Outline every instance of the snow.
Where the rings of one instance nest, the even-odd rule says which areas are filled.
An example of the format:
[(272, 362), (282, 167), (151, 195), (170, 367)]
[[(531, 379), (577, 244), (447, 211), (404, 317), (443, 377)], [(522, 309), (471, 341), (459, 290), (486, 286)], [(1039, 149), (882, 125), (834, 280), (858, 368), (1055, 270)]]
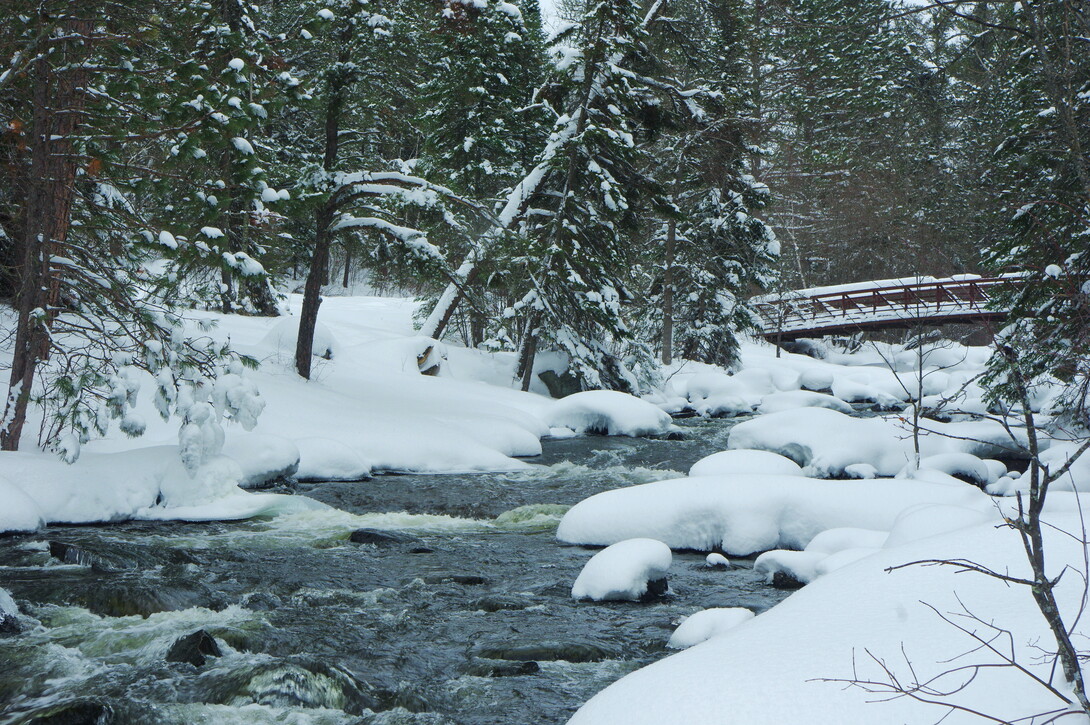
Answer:
[(307, 481), (355, 481), (368, 479), (371, 474), (371, 467), (351, 447), (335, 440), (317, 437), (309, 437), (296, 440), (295, 444), (299, 452), (298, 468), (295, 475), (298, 480)]
[(721, 550), (730, 555), (744, 556), (777, 548), (803, 549), (817, 534), (830, 529), (847, 527), (889, 531), (902, 511), (911, 506), (937, 503), (966, 506), (990, 500), (982, 491), (966, 485), (952, 486), (927, 482), (880, 479), (861, 481), (830, 481), (793, 476), (751, 474), (675, 479), (601, 492), (573, 506), (562, 518), (556, 534), (560, 542), (604, 547), (630, 538), (655, 538), (674, 549)]
[[(871, 418), (854, 418), (833, 410), (817, 408), (806, 408), (769, 414), (740, 423), (732, 429), (728, 441), (728, 448), (766, 450), (788, 457), (803, 467), (806, 474), (824, 477), (849, 475), (847, 469), (856, 464), (868, 464), (881, 476), (895, 476), (915, 459), (910, 422), (898, 416)], [(978, 456), (1013, 455), (1018, 445), (1000, 422), (987, 420), (946, 423), (923, 420), (920, 440), (921, 454), (926, 457), (943, 453), (970, 453)], [(1019, 442), (1025, 437), (1015, 430)]]
[(581, 433), (596, 432), (612, 435), (637, 436), (666, 434), (673, 429), (670, 416), (654, 405), (628, 394), (614, 391), (595, 390), (576, 393), (559, 400), (552, 409), (547, 423), (552, 427), (565, 427)]
[(239, 485), (245, 488), (255, 488), (279, 479), (292, 477), (296, 474), (300, 461), (300, 452), (295, 443), (282, 437), (265, 434), (241, 433), (228, 440), (223, 449), (223, 453), (238, 462), (242, 475)]
[[(966, 478), (972, 482), (982, 486), (993, 483), (998, 479), (999, 475), (993, 475), (993, 469), (981, 459), (968, 453), (946, 453), (921, 458), (918, 469), (911, 463), (899, 472), (896, 477), (903, 478), (915, 477), (922, 471), (938, 471), (951, 476), (960, 476)], [(1002, 473), (1007, 473), (1004, 466)]]
[[(853, 724), (937, 722), (948, 710), (906, 698), (882, 698), (845, 685), (847, 679), (883, 680), (881, 668), (871, 656), (881, 659), (906, 681), (925, 680), (962, 665), (997, 663), (997, 659), (938, 614), (986, 636), (1002, 634), (986, 624), (992, 622), (1013, 632), (1002, 648), (1012, 647), (1020, 663), (1047, 681), (1050, 677), (1050, 659), (1038, 655), (1052, 638), (1027, 589), (952, 568), (912, 566), (890, 572), (886, 569), (925, 559), (947, 557), (952, 553), (1021, 577), (1028, 571), (1017, 534), (996, 526), (994, 512), (981, 524), (962, 519), (960, 527), (944, 534), (891, 545), (821, 577), (751, 622), (629, 675), (593, 698), (569, 721), (572, 725), (649, 725), (669, 722), (681, 725), (775, 725), (799, 722)], [(946, 701), (982, 711), (1007, 722), (1057, 707), (1057, 701), (1035, 682), (1010, 667), (988, 667), (963, 689), (967, 673), (943, 677), (935, 685), (955, 691)], [(1049, 530), (1046, 536), (1056, 572), (1067, 562), (1081, 568), (1081, 546), (1063, 533)], [(1078, 609), (1082, 591), (1076, 576), (1059, 586), (1060, 605), (1070, 616)], [(1080, 531), (1079, 517), (1068, 514), (1051, 519), (1063, 531)], [(951, 712), (943, 723), (974, 723), (980, 720), (966, 712)], [(725, 685), (708, 688), (709, 672)], [(966, 609), (983, 619), (980, 623), (964, 616)], [(1085, 636), (1085, 625), (1080, 625), (1076, 636)]]
[(731, 568), (732, 566), (729, 560), (721, 554), (713, 552), (707, 555), (705, 562), (706, 566), (710, 568)]
[(750, 620), (754, 617), (754, 612), (744, 608), (711, 608), (696, 613), (685, 619), (672, 634), (668, 641), (667, 646), (674, 649), (682, 649), (687, 648), (721, 635)]
[(632, 538), (612, 545), (594, 555), (583, 568), (572, 587), (571, 596), (575, 600), (614, 601), (637, 601), (648, 592), (648, 582), (664, 579), (672, 562), (671, 548), (659, 541), (647, 538)]
[(746, 474), (803, 475), (801, 467), (789, 458), (765, 451), (753, 450), (729, 450), (710, 455), (695, 463), (688, 472), (691, 477), (714, 475)]
[(807, 390), (798, 390), (773, 393), (763, 397), (759, 405), (759, 412), (765, 414), (807, 407), (815, 407), (832, 409), (845, 414), (850, 414), (854, 412), (851, 406), (843, 400), (833, 396)]

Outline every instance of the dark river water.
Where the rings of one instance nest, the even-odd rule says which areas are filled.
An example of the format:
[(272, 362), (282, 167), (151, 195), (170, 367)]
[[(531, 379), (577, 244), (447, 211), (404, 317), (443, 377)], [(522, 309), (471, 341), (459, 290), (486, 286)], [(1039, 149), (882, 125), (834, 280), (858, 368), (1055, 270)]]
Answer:
[[(704, 554), (675, 553), (668, 598), (651, 604), (574, 602), (569, 589), (592, 550), (557, 544), (554, 529), (566, 508), (599, 491), (678, 476), (699, 458), (725, 448), (730, 421), (685, 421), (685, 441), (596, 437), (544, 442), (546, 452), (525, 472), (480, 475), (384, 476), (368, 482), (300, 484), (295, 491), (336, 507), (261, 520), (213, 524), (151, 523), (51, 528), (36, 535), (0, 538), (0, 586), (8, 589), (23, 609), (22, 634), (0, 636), (0, 723), (133, 723), (380, 723), (484, 725), (564, 723), (581, 704), (615, 679), (671, 653), (664, 645), (680, 618), (707, 607), (742, 606), (763, 612), (786, 596), (756, 577), (745, 559), (729, 571), (704, 567)], [(200, 666), (166, 659), (177, 639), (201, 630), (213, 637), (220, 652)], [(360, 528), (390, 537), (373, 543), (353, 543), (348, 536)]]

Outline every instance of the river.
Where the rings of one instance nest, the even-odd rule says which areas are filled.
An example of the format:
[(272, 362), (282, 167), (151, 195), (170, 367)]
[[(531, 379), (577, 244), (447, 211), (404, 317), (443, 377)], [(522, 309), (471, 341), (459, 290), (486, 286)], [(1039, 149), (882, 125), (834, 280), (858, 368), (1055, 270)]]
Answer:
[[(665, 643), (681, 617), (708, 607), (740, 606), (763, 612), (787, 595), (765, 584), (743, 559), (729, 570), (707, 568), (702, 553), (675, 552), (668, 598), (651, 604), (574, 602), (569, 595), (571, 584), (593, 551), (556, 543), (554, 529), (566, 508), (598, 491), (677, 476), (701, 457), (724, 449), (732, 421), (683, 420), (684, 441), (594, 437), (544, 441), (544, 452), (529, 470), (506, 474), (381, 476), (369, 482), (298, 484), (294, 490), (337, 508), (227, 524), (144, 523), (52, 528), (31, 536), (0, 537), (0, 582), (24, 608), (24, 632), (0, 637), (0, 723), (110, 724), (334, 723), (500, 725), (563, 723), (587, 698), (627, 673), (668, 655)], [(214, 637), (220, 653), (200, 665), (166, 660), (175, 640), (200, 630)], [(359, 529), (368, 530), (371, 543), (353, 543), (348, 536)]]

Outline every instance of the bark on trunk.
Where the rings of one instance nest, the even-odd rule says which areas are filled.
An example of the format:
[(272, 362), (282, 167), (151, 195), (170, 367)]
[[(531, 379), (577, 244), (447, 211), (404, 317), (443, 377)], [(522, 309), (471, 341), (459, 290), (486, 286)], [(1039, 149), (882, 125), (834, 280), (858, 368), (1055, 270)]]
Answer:
[(531, 383), (538, 338), (538, 328), (541, 317), (539, 313), (533, 313), (528, 320), (519, 352), (517, 374), (521, 382), (521, 390), (528, 391)]
[[(88, 53), (89, 35), (93, 29), (92, 21), (70, 18), (66, 23), (57, 53), (40, 58), (34, 65), (34, 102), (30, 175), (28, 181), (27, 207), (20, 287), (16, 302), (16, 333), (3, 428), (0, 432), (0, 450), (18, 450), (37, 368), (49, 357), (49, 331), (54, 321), (60, 290), (60, 280), (50, 261), (54, 255), (60, 256), (69, 232), (75, 180), (78, 162), (73, 148), (72, 137), (82, 119), (86, 98), (82, 90), (87, 85), (88, 72), (80, 62)], [(65, 70), (56, 71), (53, 63)]]
[(312, 258), (305, 284), (295, 356), (296, 368), (299, 375), (309, 380), (311, 376), (312, 350), (319, 307), (321, 303), (321, 290), (324, 273), (328, 263), (330, 243), (328, 230), (332, 219), (332, 211), (327, 207), (323, 207), (316, 214), (316, 230)]

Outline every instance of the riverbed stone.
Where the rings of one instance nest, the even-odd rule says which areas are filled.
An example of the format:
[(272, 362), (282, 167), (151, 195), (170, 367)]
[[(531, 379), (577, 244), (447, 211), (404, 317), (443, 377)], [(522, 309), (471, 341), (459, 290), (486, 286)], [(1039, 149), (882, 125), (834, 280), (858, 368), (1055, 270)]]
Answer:
[(465, 669), (465, 674), (478, 677), (501, 677), (522, 676), (534, 674), (540, 671), (540, 665), (534, 661), (527, 661), (521, 662), (513, 661), (478, 659), (469, 663)]
[(19, 634), (22, 630), (22, 627), (15, 616), (0, 611), (0, 636)]
[(485, 612), (510, 611), (523, 610), (533, 605), (533, 601), (528, 598), (503, 595), (488, 595), (473, 601), (471, 604), (472, 609)]
[(371, 545), (381, 547), (416, 544), (420, 541), (411, 537), (396, 533), (371, 529), (360, 529), (350, 533), (349, 540), (353, 543)]
[(104, 725), (112, 721), (114, 713), (112, 708), (106, 703), (96, 700), (77, 700), (48, 706), (33, 712), (18, 721), (23, 725)]
[(647, 581), (647, 591), (638, 599), (642, 603), (646, 603), (658, 600), (666, 596), (669, 590), (669, 585), (666, 577)]
[(771, 586), (778, 589), (798, 589), (803, 587), (804, 583), (787, 572), (781, 570), (775, 572), (771, 582)]
[(474, 650), (475, 655), (482, 658), (523, 662), (534, 661), (595, 662), (618, 657), (618, 653), (609, 647), (592, 641), (550, 641), (531, 643), (516, 643), (491, 641), (480, 644)]
[(205, 664), (209, 656), (220, 657), (222, 653), (219, 646), (214, 637), (202, 629), (175, 641), (164, 659), (169, 662), (183, 662), (191, 664), (196, 667), (200, 667)]

